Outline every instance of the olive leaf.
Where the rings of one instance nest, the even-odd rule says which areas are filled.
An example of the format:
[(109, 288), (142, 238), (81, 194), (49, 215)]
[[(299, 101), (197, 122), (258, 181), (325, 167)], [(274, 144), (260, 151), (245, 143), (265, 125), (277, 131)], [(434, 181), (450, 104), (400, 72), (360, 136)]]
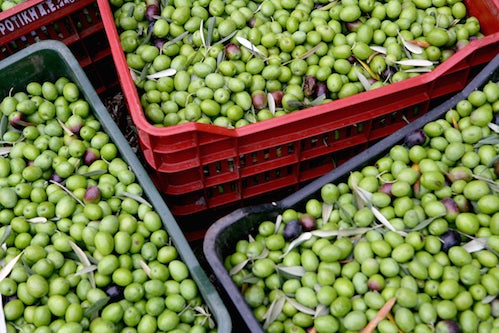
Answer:
[(315, 318), (326, 315), (329, 313), (329, 310), (327, 306), (321, 303), (316, 307), (314, 317)]
[(12, 228), (10, 224), (8, 225), (7, 225), (2, 236), (0, 240), (0, 245), (3, 245), (6, 240), (10, 235), (12, 231)]
[(314, 316), (316, 312), (315, 310), (305, 306), (294, 299), (290, 297), (286, 296), (285, 296), (287, 301), (294, 307), (299, 311), (306, 314)]
[(136, 201), (145, 205), (149, 207), (152, 207), (152, 205), (146, 200), (141, 196), (136, 194), (124, 191), (120, 191), (118, 196), (122, 196), (130, 198), (136, 200)]
[(144, 271), (149, 278), (151, 277), (151, 271), (150, 267), (146, 264), (144, 260), (140, 259), (139, 258), (138, 263)]
[(273, 114), (271, 115), (275, 115), (276, 107), (275, 100), (272, 94), (270, 93), (268, 93), (267, 96), (269, 111)]
[(205, 42), (206, 42), (206, 47), (207, 49), (211, 47), (211, 44), (213, 39), (213, 35), (215, 27), (216, 20), (215, 17), (210, 17), (209, 20), (209, 22), (207, 34)]
[(104, 170), (100, 169), (101, 170), (96, 170), (84, 173), (82, 173), (82, 176), (86, 177), (90, 177), (102, 175), (108, 173)]
[(286, 299), (282, 293), (283, 292), (278, 292), (263, 317), (265, 321), (263, 325), (264, 330), (266, 330), (270, 325), (270, 324), (274, 322), (282, 311), (283, 307), (285, 303)]
[(316, 106), (322, 104), (326, 97), (326, 95), (325, 94), (321, 94), (321, 95), (317, 97), (313, 100), (311, 102), (307, 103), (307, 101), (305, 101), (305, 105), (308, 106)]
[(205, 40), (204, 29), (204, 20), (201, 20), (200, 24), (200, 28), (199, 29), (201, 42), (204, 48), (206, 49), (208, 48)]
[(280, 227), (282, 223), (282, 216), (280, 213), (276, 218), (275, 226), (274, 231), (274, 232), (276, 235), (279, 231)]
[(88, 265), (90, 266), (85, 266), (73, 275), (76, 276), (78, 276), (83, 275), (88, 273), (93, 272), (97, 269), (97, 266), (95, 265)]
[(317, 9), (321, 10), (325, 10), (325, 11), (330, 9), (337, 5), (338, 3), (338, 1), (332, 1), (330, 2), (326, 5), (319, 8)]
[(140, 71), (139, 80), (141, 81), (145, 80), (147, 76), (147, 74), (151, 65), (151, 63), (146, 63), (141, 72)]
[(0, 271), (0, 281), (4, 280), (10, 273), (15, 265), (19, 260), (23, 254), (24, 252), (25, 251), (21, 251), (18, 255), (8, 262)]
[(496, 299), (497, 295), (489, 295), (485, 297), (484, 297), (481, 302), (484, 304), (487, 304), (491, 303)]
[(253, 44), (248, 40), (245, 38), (240, 36), (236, 36), (236, 40), (243, 46), (249, 50), (251, 52), (256, 55), (259, 55), (265, 57), (264, 53), (260, 50)]
[(204, 316), (203, 320), (200, 323), (200, 325), (204, 325), (207, 320), (209, 325), (210, 329), (213, 329), (215, 327), (215, 323), (212, 318), (212, 316), (208, 309), (206, 305), (203, 305), (199, 306), (199, 305), (192, 308), (199, 313), (195, 315), (198, 316)]
[(467, 252), (471, 253), (479, 251), (485, 249), (487, 245), (487, 238), (476, 238), (461, 246), (463, 247), (462, 248), (466, 250)]
[(12, 149), (12, 147), (0, 147), (0, 155), (8, 155)]
[(302, 54), (295, 58), (289, 60), (283, 63), (282, 65), (285, 66), (294, 61), (298, 59), (305, 59), (312, 55), (321, 47), (326, 43), (323, 42), (321, 42), (306, 52)]
[(397, 230), (376, 207), (372, 206), (371, 205), (371, 210), (377, 219), (385, 226), (390, 230), (400, 234), (401, 235), (405, 237), (406, 235), (407, 237), (407, 233), (404, 231)]
[(478, 180), (481, 180), (487, 183), (490, 189), (494, 192), (499, 193), (499, 186), (495, 181), (488, 178), (473, 174), (472, 177)]
[(34, 218), (27, 219), (27, 222), (36, 224), (39, 223), (45, 223), (49, 220), (45, 217), (32, 217)]
[(50, 180), (51, 183), (56, 185), (60, 187), (62, 189), (67, 193), (81, 205), (84, 207), (85, 207), (84, 201), (83, 203), (78, 197), (76, 197), (74, 193), (69, 190), (64, 186), (56, 181)]
[[(72, 241), (69, 241), (69, 243), (74, 252), (77, 256), (80, 261), (83, 265), (85, 267), (91, 266), (90, 260), (89, 259), (86, 253), (77, 245)], [(97, 287), (96, 286), (93, 271), (88, 272), (89, 280), (93, 288)]]
[(85, 317), (92, 317), (95, 315), (109, 302), (110, 298), (111, 297), (106, 296), (106, 297), (100, 299), (91, 304), (85, 311), (84, 314)]
[(385, 55), (387, 54), (387, 49), (385, 47), (374, 45), (370, 45), (372, 46), (368, 46), (374, 51)]
[(291, 242), (288, 246), (286, 250), (281, 256), (280, 258), (283, 258), (290, 252), (295, 248), (304, 242), (312, 238), (312, 236), (313, 236), (311, 232), (307, 232), (303, 233), (298, 237)]
[[(481, 139), (476, 143), (475, 142), (474, 148), (479, 148), (480, 146), (487, 145), (493, 145), (499, 143), (499, 134), (497, 133), (493, 133)], [(490, 123), (489, 126), (490, 128)]]
[(366, 91), (370, 90), (371, 86), (371, 85), (366, 77), (356, 68), (354, 69), (357, 76), (365, 91)]
[(245, 283), (254, 284), (260, 281), (260, 278), (257, 277), (253, 274), (251, 273), (243, 277), (242, 282)]
[(7, 328), (5, 320), (5, 315), (3, 310), (4, 306), (3, 305), (2, 297), (0, 294), (0, 332), (7, 332)]
[(4, 137), (3, 136), (7, 130), (8, 122), (8, 117), (4, 115), (3, 115), (0, 121), (0, 137)]
[(380, 80), (380, 79), (379, 75), (371, 70), (370, 66), (360, 59), (356, 57), (356, 61), (361, 64), (361, 65), (372, 78), (378, 81)]
[(236, 265), (230, 269), (229, 274), (230, 275), (234, 275), (236, 274), (244, 268), (250, 260), (248, 259), (245, 260)]
[(177, 71), (175, 70), (177, 69), (170, 68), (146, 76), (146, 78), (150, 80), (157, 79), (164, 77), (170, 77), (175, 75)]
[(499, 133), (499, 125), (493, 123), (489, 123), (488, 126), (490, 129), (496, 133)]
[(333, 210), (333, 204), (325, 203), (323, 203), (322, 208), (322, 217), (323, 223), (327, 223), (328, 222), (330, 217)]
[(235, 36), (238, 31), (236, 31), (238, 30), (234, 31), (230, 34), (224, 38), (216, 42), (214, 45), (221, 44), (223, 44), (231, 39)]
[(418, 55), (423, 53), (423, 49), (419, 46), (415, 44), (407, 42), (400, 32), (398, 32), (399, 37), (402, 42), (403, 45), (406, 49), (412, 53), (417, 54), (419, 54)]
[(312, 235), (315, 236), (322, 238), (339, 237), (347, 237), (361, 235), (367, 233), (367, 232), (379, 227), (380, 226), (373, 226), (375, 227), (353, 228), (344, 229), (332, 230), (315, 230), (311, 231)]
[(435, 64), (431, 61), (422, 59), (404, 59), (406, 60), (401, 60), (394, 62), (400, 65), (407, 66), (413, 66), (430, 67), (434, 65)]
[(408, 231), (417, 231), (421, 230), (425, 228), (435, 220), (444, 216), (446, 215), (444, 214), (440, 215), (428, 218), (422, 221), (415, 227), (411, 229), (407, 230)]
[(74, 135), (74, 134), (58, 117), (57, 120), (59, 124), (63, 129), (66, 134), (70, 136)]
[(166, 47), (176, 43), (184, 39), (189, 33), (190, 32), (186, 31), (184, 32), (175, 38), (168, 41), (163, 45), (163, 50)]
[(306, 272), (306, 270), (301, 266), (290, 266), (276, 265), (276, 269), (279, 273), (283, 273), (288, 276), (293, 277), (302, 277)]

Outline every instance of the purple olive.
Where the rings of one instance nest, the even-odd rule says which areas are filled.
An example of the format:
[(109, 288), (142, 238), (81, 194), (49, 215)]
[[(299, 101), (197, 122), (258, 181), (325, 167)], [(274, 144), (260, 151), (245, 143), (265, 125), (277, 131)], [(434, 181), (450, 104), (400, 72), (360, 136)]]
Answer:
[(329, 91), (327, 87), (327, 83), (325, 82), (317, 82), (316, 85), (315, 96), (316, 98), (321, 96), (323, 95), (326, 97), (324, 98), (329, 98)]
[(284, 95), (283, 91), (279, 90), (275, 90), (277, 91), (272, 91), (271, 93), (273, 97), (275, 104), (276, 107), (281, 107), (282, 105), (282, 99)]
[(459, 324), (454, 321), (450, 320), (441, 320), (436, 324), (435, 328), (435, 332), (442, 333), (457, 333), (461, 332), (461, 330)]
[(316, 79), (315, 77), (311, 75), (308, 75), (304, 77), (303, 90), (305, 96), (312, 96), (315, 94), (316, 84)]
[(446, 215), (448, 219), (455, 220), (455, 219), (460, 212), (459, 206), (457, 204), (452, 198), (443, 198), (441, 201), (444, 205), (446, 209), (447, 214)]
[(84, 201), (87, 202), (98, 202), (100, 199), (101, 195), (99, 187), (95, 186), (89, 186), (86, 190), (84, 194)]
[(160, 7), (154, 4), (150, 5), (149, 4), (146, 8), (145, 17), (148, 21), (153, 21), (155, 20), (155, 16), (159, 16), (160, 14)]
[(257, 19), (254, 15), (252, 18), (251, 17), (249, 21), (248, 19), (247, 25), (251, 28), (252, 28), (256, 25)]
[(159, 49), (162, 50), (163, 47), (166, 41), (164, 40), (166, 39), (160, 38), (154, 38), (152, 42), (153, 42), (154, 46), (155, 46)]
[(461, 237), (459, 233), (455, 230), (454, 229), (450, 229), (440, 236), (440, 238), (442, 242), (442, 249), (444, 252), (448, 252), (448, 251), (451, 247), (459, 245), (461, 242)]
[(379, 191), (381, 192), (391, 196), (392, 195), (392, 191), (391, 191), (393, 183), (389, 182), (385, 183), (384, 182), (381, 186), (380, 184)]
[(495, 174), (497, 175), (495, 176), (499, 176), (499, 160), (496, 159), (496, 160), (493, 165)]
[(316, 227), (316, 220), (312, 215), (308, 214), (303, 214), (299, 219), (299, 221), (303, 229), (303, 230), (308, 231), (314, 230)]
[(61, 183), (63, 180), (63, 178), (56, 173), (55, 172), (50, 176), (50, 180), (57, 183)]
[(255, 108), (255, 109), (260, 110), (266, 107), (267, 105), (268, 99), (267, 101), (267, 96), (264, 91), (258, 90), (260, 91), (254, 91), (252, 94), (252, 103)]
[(99, 153), (97, 149), (90, 147), (88, 147), (83, 156), (83, 160), (85, 165), (90, 165), (96, 160), (100, 158)]
[(460, 194), (461, 195), (456, 195), (454, 198), (454, 200), (459, 208), (460, 212), (468, 212), (470, 211), (472, 207), (470, 202), (464, 195)]
[(422, 129), (418, 129), (406, 135), (404, 142), (407, 147), (412, 147), (416, 145), (422, 145), (426, 142), (427, 138), (426, 134), (425, 133)]
[(347, 22), (345, 25), (348, 31), (353, 32), (357, 31), (360, 26), (362, 25), (362, 21), (360, 20), (356, 20), (352, 22)]
[(230, 43), (226, 45), (224, 49), (227, 59), (232, 60), (238, 60), (240, 59), (242, 54), (241, 50), (239, 46), (233, 43)]
[(123, 299), (123, 292), (124, 288), (116, 285), (111, 285), (107, 287), (105, 291), (108, 297), (109, 296), (110, 297), (110, 301), (113, 302)]
[(12, 126), (17, 129), (21, 129), (27, 126), (31, 126), (35, 124), (25, 121), (25, 117), (23, 113), (16, 111), (10, 114), (8, 118), (11, 125)]
[(292, 240), (296, 238), (301, 234), (302, 230), (302, 226), (298, 220), (290, 220), (285, 226), (283, 232), (283, 237), (288, 241)]

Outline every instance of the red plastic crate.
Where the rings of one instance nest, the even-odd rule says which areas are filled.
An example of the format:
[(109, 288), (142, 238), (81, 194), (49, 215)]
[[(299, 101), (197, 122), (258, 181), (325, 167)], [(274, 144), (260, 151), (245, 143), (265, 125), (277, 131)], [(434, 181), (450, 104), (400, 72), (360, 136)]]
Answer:
[(95, 90), (101, 95), (119, 87), (116, 69), (114, 65), (109, 43), (107, 39), (99, 9), (95, 0), (28, 0), (6, 11), (0, 13), (0, 60), (38, 41), (51, 39), (61, 41), (68, 46), (88, 76)]
[(191, 123), (161, 128), (151, 125), (144, 116), (137, 91), (128, 69), (108, 0), (98, 0), (121, 84), (132, 119), (138, 130), (140, 144), (146, 159), (152, 168), (152, 177), (174, 214), (178, 216), (186, 216), (212, 208), (240, 205), (257, 202), (260, 196), (292, 190), (324, 174), (381, 139), (401, 128), (407, 123), (423, 114), (452, 94), (463, 88), (472, 78), (499, 50), (499, 0), (465, 1), (469, 14), (479, 19), (485, 37), (472, 42), (429, 73), (384, 87), (262, 122), (235, 129), (229, 129), (211, 125)]

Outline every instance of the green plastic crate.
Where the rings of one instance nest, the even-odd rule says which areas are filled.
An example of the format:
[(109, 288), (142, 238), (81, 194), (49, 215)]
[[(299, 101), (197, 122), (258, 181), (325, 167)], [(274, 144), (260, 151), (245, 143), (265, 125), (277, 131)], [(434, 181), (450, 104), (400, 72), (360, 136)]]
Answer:
[(82, 95), (89, 104), (95, 116), (100, 122), (103, 128), (118, 148), (121, 156), (128, 164), (134, 172), (138, 181), (143, 188), (144, 192), (156, 211), (162, 218), (164, 227), (171, 238), (183, 262), (188, 266), (191, 276), (196, 283), (205, 302), (208, 306), (217, 324), (218, 332), (232, 332), (232, 323), (228, 312), (218, 293), (202, 268), (169, 209), (153, 184), (148, 174), (116, 124), (107, 111), (80, 65), (66, 45), (59, 41), (51, 40), (34, 44), (20, 51), (0, 62), (0, 96), (7, 96), (13, 87), (16, 90), (25, 89), (26, 84), (32, 81), (53, 81), (62, 76), (67, 77), (78, 86)]

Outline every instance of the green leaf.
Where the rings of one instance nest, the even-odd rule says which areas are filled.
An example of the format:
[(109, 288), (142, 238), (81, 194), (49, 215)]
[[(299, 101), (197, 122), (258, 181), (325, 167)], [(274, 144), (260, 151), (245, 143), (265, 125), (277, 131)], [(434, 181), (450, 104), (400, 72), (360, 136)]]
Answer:
[(92, 317), (95, 315), (109, 302), (110, 298), (111, 297), (104, 297), (91, 304), (85, 311), (84, 314), (85, 317)]
[(284, 305), (286, 300), (283, 294), (279, 293), (274, 299), (273, 301), (267, 310), (267, 311), (263, 317), (265, 321), (263, 325), (264, 330), (266, 330), (270, 325), (270, 324), (274, 322), (282, 311)]
[(314, 316), (316, 312), (315, 309), (312, 309), (303, 305), (295, 300), (295, 299), (289, 297), (285, 297), (288, 302), (289, 303), (299, 311), (303, 313), (308, 314)]
[(371, 86), (371, 85), (366, 77), (356, 68), (355, 67), (355, 72), (365, 91), (366, 91), (370, 90)]
[[(69, 240), (69, 243), (74, 252), (84, 267), (92, 266), (91, 265), (90, 261), (86, 253), (77, 245), (73, 242)], [(89, 280), (93, 288), (97, 287), (96, 286), (93, 271), (89, 271), (91, 272), (88, 272)]]
[(462, 246), (467, 252), (471, 253), (479, 251), (485, 249), (487, 245), (488, 241), (488, 239), (486, 238), (475, 238)]
[(310, 232), (307, 232), (303, 233), (298, 237), (291, 242), (286, 250), (281, 256), (281, 258), (283, 258), (291, 251), (296, 247), (308, 240), (312, 237), (312, 233)]
[(74, 274), (74, 276), (78, 276), (83, 275), (88, 273), (93, 272), (96, 270), (97, 270), (97, 265), (88, 265), (90, 266), (86, 266), (79, 270)]
[(130, 198), (136, 200), (136, 201), (145, 205), (149, 207), (152, 207), (152, 205), (142, 197), (136, 194), (127, 192), (125, 191), (121, 191), (120, 193), (119, 191), (119, 196), (122, 196)]
[(4, 266), (0, 271), (0, 282), (8, 276), (15, 265), (19, 260), (24, 252), (25, 251), (21, 251), (21, 252)]
[(206, 48), (208, 49), (211, 45), (213, 39), (213, 35), (215, 27), (216, 20), (215, 17), (210, 17), (209, 20), (208, 29), (206, 39)]
[(36, 224), (39, 223), (45, 223), (49, 220), (45, 217), (33, 217), (35, 218), (31, 218), (27, 220), (27, 222)]
[(325, 203), (322, 206), (322, 219), (324, 223), (326, 223), (328, 222), (330, 217), (333, 210), (333, 204)]
[(238, 264), (232, 268), (229, 272), (230, 275), (234, 275), (241, 271), (247, 264), (249, 261), (249, 259), (246, 259)]
[(373, 227), (369, 228), (365, 227), (366, 228), (351, 228), (347, 229), (331, 230), (315, 230), (311, 231), (312, 235), (315, 236), (322, 238), (339, 237), (337, 238), (344, 237), (349, 237), (353, 236), (362, 235), (376, 228), (377, 227)]
[(417, 54), (421, 54), (423, 53), (423, 49), (420, 46), (407, 42), (403, 36), (398, 32), (399, 37), (401, 40), (403, 45), (406, 49), (412, 53)]
[(282, 215), (280, 214), (276, 217), (275, 228), (274, 232), (275, 234), (279, 232), (280, 226), (282, 223)]
[(278, 265), (277, 264), (276, 269), (279, 273), (283, 273), (291, 277), (302, 277), (306, 272), (306, 270), (301, 266), (288, 266)]
[(177, 71), (175, 70), (177, 69), (169, 68), (146, 76), (146, 78), (150, 80), (157, 79), (164, 77), (170, 77), (175, 75)]
[(0, 246), (4, 244), (4, 243), (11, 233), (12, 232), (12, 228), (10, 224), (8, 225), (7, 225), (3, 234), (0, 240)]

